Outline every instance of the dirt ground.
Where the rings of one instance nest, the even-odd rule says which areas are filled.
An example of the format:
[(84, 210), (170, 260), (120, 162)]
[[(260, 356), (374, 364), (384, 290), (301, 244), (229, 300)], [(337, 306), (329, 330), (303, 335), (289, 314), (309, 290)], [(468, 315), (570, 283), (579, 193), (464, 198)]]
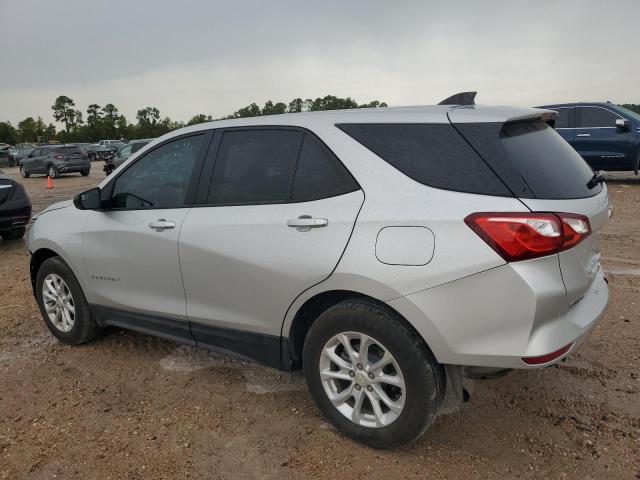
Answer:
[[(614, 216), (600, 236), (604, 263), (612, 292), (606, 316), (581, 348), (565, 364), (536, 371), (519, 371), (497, 380), (470, 382), (471, 400), (460, 413), (439, 417), (433, 427), (416, 443), (397, 451), (374, 451), (342, 437), (323, 420), (312, 401), (299, 374), (292, 375), (136, 333), (112, 329), (94, 343), (79, 347), (63, 346), (48, 332), (32, 297), (28, 270), (29, 256), (23, 241), (0, 242), (0, 479), (98, 478), (103, 479), (236, 478), (424, 478), (623, 479), (640, 478), (640, 183), (639, 177), (620, 175), (608, 182), (614, 207)], [(46, 178), (24, 179), (36, 212), (103, 179), (100, 163), (95, 163), (90, 177), (71, 176), (57, 179), (53, 190), (45, 190)], [(6, 173), (18, 177), (16, 169), (5, 169)]]

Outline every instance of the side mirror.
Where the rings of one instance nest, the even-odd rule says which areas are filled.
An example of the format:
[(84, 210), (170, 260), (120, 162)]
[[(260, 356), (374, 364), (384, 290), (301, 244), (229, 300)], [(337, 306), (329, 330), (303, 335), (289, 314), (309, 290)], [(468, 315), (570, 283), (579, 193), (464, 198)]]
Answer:
[(96, 187), (76, 195), (73, 200), (74, 204), (78, 209), (83, 210), (98, 210), (101, 206), (101, 189)]
[(620, 119), (616, 119), (615, 124), (617, 128), (625, 130), (629, 130), (630, 126), (630, 123), (628, 119), (626, 119), (618, 118)]

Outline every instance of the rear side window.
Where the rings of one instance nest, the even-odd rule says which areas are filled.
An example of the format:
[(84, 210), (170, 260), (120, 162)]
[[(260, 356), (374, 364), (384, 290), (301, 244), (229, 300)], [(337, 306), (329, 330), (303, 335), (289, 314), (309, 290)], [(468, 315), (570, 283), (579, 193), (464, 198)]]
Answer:
[(260, 129), (258, 130), (248, 130), (228, 131), (224, 133), (214, 167), (208, 202), (216, 204), (240, 204), (281, 203), (288, 200), (292, 177), (303, 135), (302, 132), (290, 130), (276, 130)]
[(479, 152), (518, 197), (523, 198), (558, 199), (584, 198), (595, 195), (603, 189), (600, 184), (590, 190), (587, 185), (593, 175), (593, 171), (577, 152), (547, 123), (540, 122), (486, 123), (475, 123), (457, 125), (461, 132)]
[(292, 197), (292, 201), (307, 201), (337, 196), (357, 190), (359, 187), (351, 175), (333, 153), (314, 135), (306, 134), (303, 143), (296, 171)]
[(131, 145), (131, 153), (135, 153), (136, 152), (148, 144), (146, 143), (142, 143), (135, 143)]
[(577, 107), (577, 128), (584, 128), (607, 127), (615, 128), (615, 123), (616, 119), (621, 118), (620, 116), (606, 109), (598, 107)]
[(571, 128), (573, 123), (571, 120), (573, 108), (558, 108), (556, 109), (551, 109), (558, 113), (558, 118), (556, 119), (554, 127), (557, 128)]
[(449, 190), (489, 195), (512, 196), (507, 188), (457, 131), (449, 124), (341, 124), (336, 126), (406, 175), (424, 185)]

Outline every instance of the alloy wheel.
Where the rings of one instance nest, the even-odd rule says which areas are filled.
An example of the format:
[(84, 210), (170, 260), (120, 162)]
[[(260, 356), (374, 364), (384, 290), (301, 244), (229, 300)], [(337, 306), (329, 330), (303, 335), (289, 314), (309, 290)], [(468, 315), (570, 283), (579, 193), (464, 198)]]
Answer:
[(319, 373), (324, 390), (328, 398), (336, 409), (353, 422), (363, 427), (378, 428), (387, 426), (394, 422), (402, 413), (406, 397), (405, 381), (398, 363), (386, 347), (380, 342), (365, 334), (357, 332), (343, 332), (332, 337), (324, 346), (319, 361)]
[(75, 321), (75, 304), (70, 289), (61, 277), (57, 274), (51, 273), (45, 277), (42, 287), (42, 297), (45, 310), (49, 319), (56, 329), (64, 333), (68, 332), (73, 328)]

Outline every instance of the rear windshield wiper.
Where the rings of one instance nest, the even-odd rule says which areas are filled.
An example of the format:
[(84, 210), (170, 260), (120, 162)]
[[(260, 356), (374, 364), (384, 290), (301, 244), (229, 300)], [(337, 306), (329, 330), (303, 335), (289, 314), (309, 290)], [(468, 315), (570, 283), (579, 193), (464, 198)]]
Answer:
[(606, 180), (606, 176), (604, 173), (600, 172), (595, 172), (591, 179), (589, 181), (586, 186), (590, 189), (592, 189), (598, 185), (600, 183)]

